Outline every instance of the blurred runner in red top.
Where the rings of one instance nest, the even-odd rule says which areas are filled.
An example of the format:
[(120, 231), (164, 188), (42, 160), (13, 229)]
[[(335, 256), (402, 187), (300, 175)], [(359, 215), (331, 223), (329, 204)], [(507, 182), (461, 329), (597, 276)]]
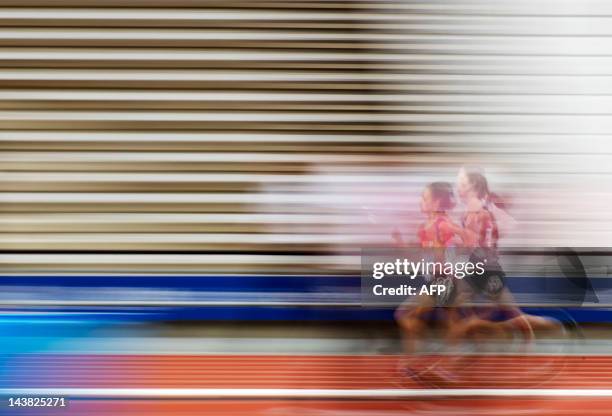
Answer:
[[(443, 330), (447, 329), (452, 318), (448, 308), (454, 301), (455, 293), (453, 277), (433, 276), (432, 279), (438, 279), (437, 283), (448, 285), (444, 295), (419, 296), (415, 304), (408, 298), (396, 311), (395, 316), (402, 332), (404, 350), (409, 356), (416, 351), (416, 343), (423, 338), (424, 332), (435, 326)], [(417, 234), (419, 245), (423, 248), (446, 248), (456, 243), (460, 227), (453, 223), (448, 214), (455, 206), (455, 200), (452, 187), (448, 182), (435, 182), (428, 185), (423, 192), (420, 204), (421, 212), (427, 215), (427, 219), (418, 229)], [(401, 371), (412, 377), (417, 377), (425, 368), (427, 363), (423, 361), (419, 363), (408, 363), (402, 364)], [(401, 247), (405, 246), (399, 230), (394, 230), (393, 237), (397, 245)], [(438, 255), (444, 256), (443, 249)], [(438, 261), (445, 261), (441, 257)]]
[(468, 295), (472, 298), (474, 294), (481, 294), (492, 300), (510, 304), (514, 302), (510, 293), (505, 287), (505, 275), (498, 261), (498, 250), (499, 230), (496, 219), (491, 210), (493, 204), (487, 180), (481, 172), (467, 170), (463, 167), (460, 171), (458, 178), (458, 193), (466, 208), (465, 212), (462, 217), (462, 227), (460, 234), (465, 247), (474, 248), (471, 260), (475, 262), (484, 261), (487, 265), (487, 273), (481, 277), (468, 277), (464, 279), (475, 293)]
[(559, 324), (549, 319), (526, 314), (520, 310), (505, 283), (505, 274), (498, 260), (498, 241), (500, 237), (497, 216), (496, 214), (510, 218), (503, 210), (496, 206), (496, 196), (491, 193), (485, 176), (480, 170), (463, 168), (459, 171), (457, 188), (459, 196), (467, 208), (462, 218), (462, 229), (459, 233), (465, 246), (474, 248), (472, 261), (482, 261), (486, 259), (487, 266), (485, 275), (481, 277), (474, 276), (464, 278), (460, 287), (457, 303), (461, 304), (475, 300), (477, 296), (482, 296), (491, 303), (478, 307), (462, 307), (464, 317), (454, 325), (450, 332), (450, 339), (455, 340), (461, 338), (470, 337), (472, 333), (481, 332), (495, 333), (501, 330), (521, 331), (526, 339), (533, 339), (533, 330), (557, 330)]

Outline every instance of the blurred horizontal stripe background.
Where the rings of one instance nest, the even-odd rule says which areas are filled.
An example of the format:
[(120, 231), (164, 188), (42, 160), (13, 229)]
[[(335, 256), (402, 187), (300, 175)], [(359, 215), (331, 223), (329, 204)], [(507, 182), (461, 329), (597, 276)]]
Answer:
[(58, 0), (6, 0), (0, 8), (0, 266), (4, 272), (47, 272), (346, 273), (358, 269), (360, 246), (391, 244), (390, 231), (398, 223), (408, 235), (421, 220), (417, 199), (425, 183), (438, 179), (453, 181), (461, 164), (484, 166), (493, 188), (505, 198), (519, 226), (502, 241), (509, 246), (610, 246), (612, 97), (612, 4), (604, 1), (352, 1)]

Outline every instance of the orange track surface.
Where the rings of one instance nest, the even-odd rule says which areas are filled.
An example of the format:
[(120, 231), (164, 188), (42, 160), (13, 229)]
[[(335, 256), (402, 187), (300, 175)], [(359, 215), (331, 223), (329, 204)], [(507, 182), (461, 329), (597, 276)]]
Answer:
[[(28, 387), (127, 388), (181, 388), (382, 389), (421, 389), (423, 385), (407, 380), (397, 370), (401, 356), (253, 356), (115, 355), (36, 355), (20, 357), (11, 368), (11, 373), (21, 375), (20, 380), (27, 380)], [(570, 397), (548, 398), (508, 397), (471, 397), (455, 398), (366, 399), (343, 400), (333, 399), (203, 399), (181, 400), (134, 399), (110, 400), (69, 398), (68, 408), (23, 409), (11, 408), (11, 414), (46, 416), (72, 415), (103, 416), (214, 416), (396, 416), (403, 415), (448, 416), (510, 415), (523, 416), (577, 416), (612, 415), (612, 398)], [(462, 381), (460, 387), (556, 389), (612, 388), (612, 357), (576, 356), (485, 356), (460, 361)], [(447, 369), (457, 364), (456, 360), (446, 358), (438, 362)], [(540, 381), (529, 377), (534, 368), (540, 369)], [(422, 357), (430, 362), (441, 357)]]
[[(303, 389), (347, 389), (420, 388), (424, 386), (402, 376), (398, 369), (401, 356), (273, 356), (255, 355), (249, 356), (121, 355), (37, 355), (22, 357), (11, 366), (12, 373), (21, 375), (20, 380), (28, 380), (26, 387), (137, 388), (262, 388)], [(438, 365), (460, 376), (460, 382), (450, 387), (477, 388), (612, 388), (612, 356), (482, 356), (466, 359), (442, 358)], [(421, 362), (429, 363), (438, 357), (422, 357)]]

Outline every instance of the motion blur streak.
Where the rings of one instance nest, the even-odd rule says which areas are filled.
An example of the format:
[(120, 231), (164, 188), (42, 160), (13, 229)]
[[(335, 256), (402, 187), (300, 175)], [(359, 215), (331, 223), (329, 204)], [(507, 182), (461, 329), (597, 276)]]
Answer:
[[(360, 248), (389, 245), (396, 225), (411, 236), (423, 219), (418, 200), (425, 184), (437, 180), (455, 182), (460, 165), (484, 167), (492, 188), (516, 223), (501, 236), (502, 248), (608, 247), (612, 245), (612, 144), (612, 3), (604, 0), (302, 0), (4, 0), (0, 2), (0, 328), (0, 390), (57, 388), (332, 389), (402, 389), (411, 393), (424, 387), (401, 372), (401, 349), (390, 309), (362, 309), (357, 301)], [(31, 415), (244, 415), (348, 415), (609, 414), (610, 398), (492, 397), (324, 400), (196, 398), (192, 400), (135, 398), (119, 400), (110, 393), (104, 399), (70, 396), (67, 409), (3, 409)], [(612, 389), (609, 332), (605, 327), (573, 328), (580, 342), (547, 338), (513, 352), (517, 340), (504, 340), (505, 354), (489, 350), (460, 369), (452, 354), (426, 358), (462, 376), (461, 389), (579, 389)], [(518, 300), (565, 323), (612, 323), (608, 259), (604, 255), (588, 310), (541, 311), (542, 303), (527, 296)]]
[[(206, 251), (267, 254), (295, 252), (302, 257), (331, 250), (353, 253), (362, 245), (387, 243), (391, 224), (400, 221), (414, 227), (417, 220), (415, 197), (429, 177), (452, 178), (459, 165), (473, 163), (486, 167), (495, 189), (506, 197), (522, 226), (506, 239), (506, 244), (544, 246), (605, 246), (609, 244), (610, 163), (608, 143), (612, 60), (609, 42), (611, 6), (601, 1), (568, 2), (484, 1), (389, 2), (193, 1), (128, 2), (29, 1), (6, 3), (0, 14), (4, 27), (0, 31), (0, 169), (2, 249), (36, 252), (113, 250), (128, 254), (138, 250), (200, 252), (207, 272), (248, 269), (248, 257), (226, 267), (208, 268)], [(84, 272), (107, 270), (96, 256), (74, 255), (66, 267)], [(0, 260), (9, 271), (45, 271), (46, 265), (31, 263), (25, 257), (19, 262)], [(329, 271), (328, 262), (314, 261), (295, 265), (294, 272)], [(337, 272), (357, 267), (331, 260)]]
[[(14, 389), (67, 389), (116, 390), (134, 391), (159, 388), (186, 390), (194, 389), (193, 396), (198, 397), (197, 389), (202, 389), (204, 397), (215, 397), (215, 390), (219, 391), (219, 396), (232, 396), (232, 389), (237, 389), (234, 396), (241, 396), (240, 390), (279, 390), (281, 396), (283, 389), (346, 390), (350, 398), (350, 390), (368, 390), (374, 398), (384, 397), (385, 388), (402, 396), (401, 388), (421, 389), (423, 396), (434, 396), (415, 381), (408, 380), (395, 370), (400, 359), (397, 355), (358, 356), (354, 355), (269, 355), (205, 355), (201, 356), (181, 355), (77, 355), (36, 355), (16, 359), (12, 367), (26, 377), (11, 380)], [(612, 395), (612, 357), (560, 357), (542, 356), (522, 357), (518, 362), (516, 356), (482, 356), (470, 366), (461, 370), (465, 377), (458, 388), (487, 389), (525, 389), (526, 395), (536, 378), (547, 372), (554, 372), (555, 377), (547, 380), (538, 378), (538, 389), (579, 389), (588, 393), (590, 389), (607, 391), (607, 395)], [(30, 378), (29, 368), (35, 368), (36, 379)], [(431, 360), (435, 356), (424, 356), (423, 360)], [(541, 362), (548, 364), (546, 368), (538, 367)], [(450, 363), (453, 358), (444, 358)]]
[[(75, 401), (71, 410), (78, 412), (86, 410), (87, 414), (95, 416), (110, 415), (126, 416), (175, 415), (179, 416), (208, 415), (240, 416), (248, 413), (255, 416), (272, 415), (327, 415), (331, 413), (339, 415), (363, 415), (370, 414), (394, 416), (399, 415), (427, 415), (470, 416), (475, 414), (529, 414), (534, 407), (540, 409), (537, 415), (554, 416), (561, 414), (572, 415), (604, 415), (612, 402), (607, 399), (590, 399), (586, 410), (584, 402), (568, 400), (559, 401), (543, 399), (497, 399), (469, 399), (429, 401), (314, 401), (277, 400), (237, 401), (215, 400), (208, 402), (204, 406), (194, 401), (163, 401), (155, 402), (138, 400), (126, 401)], [(52, 416), (63, 414), (61, 410), (44, 410), (35, 415)]]

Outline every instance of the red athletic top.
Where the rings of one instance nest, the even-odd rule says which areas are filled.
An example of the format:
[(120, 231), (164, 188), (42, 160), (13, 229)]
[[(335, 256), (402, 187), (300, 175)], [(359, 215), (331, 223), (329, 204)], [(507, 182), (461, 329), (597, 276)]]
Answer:
[(475, 246), (485, 248), (497, 248), (497, 244), (499, 237), (499, 231), (494, 217), (486, 207), (482, 207), (480, 210), (468, 212), (462, 217), (462, 224), (464, 228), (476, 233), (478, 239), (475, 243)]
[(417, 234), (422, 248), (445, 247), (449, 246), (455, 234), (450, 229), (449, 222), (449, 218), (445, 216), (440, 216), (433, 221), (422, 224), (419, 228)]

